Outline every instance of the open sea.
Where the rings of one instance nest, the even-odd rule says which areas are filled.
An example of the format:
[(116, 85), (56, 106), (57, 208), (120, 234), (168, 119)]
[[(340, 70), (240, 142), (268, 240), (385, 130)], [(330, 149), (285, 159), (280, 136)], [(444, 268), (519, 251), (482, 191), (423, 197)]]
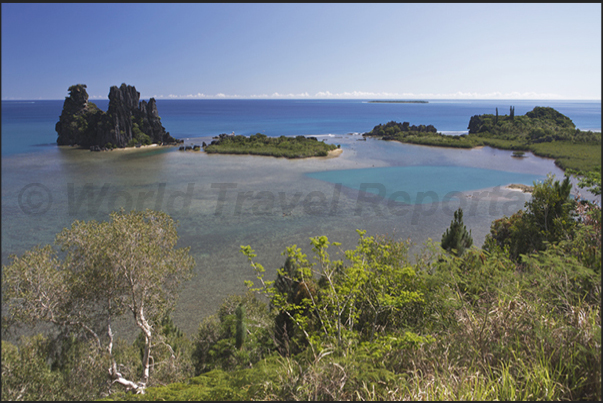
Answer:
[[(200, 144), (221, 133), (251, 134), (263, 133), (269, 136), (311, 135), (342, 147), (341, 156), (292, 160), (254, 156), (208, 155), (202, 152), (180, 152), (177, 147), (161, 147), (94, 153), (86, 150), (56, 146), (57, 135), (54, 129), (62, 110), (62, 101), (2, 101), (2, 189), (1, 264), (10, 263), (9, 254), (20, 254), (38, 244), (52, 243), (56, 234), (76, 220), (107, 220), (109, 212), (123, 207), (127, 210), (162, 209), (179, 221), (179, 246), (189, 246), (196, 261), (195, 277), (183, 287), (173, 319), (189, 335), (195, 334), (202, 319), (215, 312), (225, 296), (245, 292), (244, 280), (254, 280), (253, 272), (239, 246), (251, 244), (271, 279), (282, 264), (285, 247), (295, 244), (311, 255), (309, 236), (327, 235), (330, 241), (340, 241), (344, 249), (354, 248), (358, 239), (355, 229), (367, 229), (367, 235), (384, 234), (400, 239), (412, 238), (416, 252), (427, 239), (440, 240), (458, 206), (463, 208), (465, 225), (471, 230), (475, 245), (481, 246), (493, 220), (510, 215), (523, 207), (530, 195), (503, 188), (510, 183), (532, 184), (551, 174), (561, 178), (563, 173), (552, 161), (529, 154), (523, 159), (511, 158), (511, 152), (487, 147), (469, 150), (431, 147), (363, 139), (360, 134), (388, 121), (432, 125), (445, 134), (465, 134), (472, 115), (491, 113), (507, 114), (511, 105), (520, 116), (538, 106), (550, 106), (569, 117), (580, 130), (601, 130), (601, 101), (452, 101), (434, 100), (424, 104), (369, 103), (359, 100), (157, 100), (157, 106), (163, 125), (173, 137), (185, 139), (185, 144)], [(108, 100), (94, 101), (100, 109), (107, 110)]]

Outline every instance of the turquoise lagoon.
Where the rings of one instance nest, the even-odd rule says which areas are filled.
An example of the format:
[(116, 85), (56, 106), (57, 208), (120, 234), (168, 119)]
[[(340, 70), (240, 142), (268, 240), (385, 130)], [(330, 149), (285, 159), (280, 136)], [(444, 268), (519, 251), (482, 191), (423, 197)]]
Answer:
[[(40, 103), (2, 103), (2, 224), (1, 228), (2, 264), (8, 264), (10, 254), (20, 254), (38, 244), (52, 243), (56, 234), (76, 220), (108, 220), (110, 211), (152, 208), (166, 211), (178, 222), (179, 246), (190, 247), (196, 262), (193, 279), (184, 285), (172, 318), (189, 336), (195, 333), (202, 318), (215, 313), (224, 297), (245, 291), (244, 281), (255, 279), (246, 257), (240, 253), (240, 245), (250, 245), (257, 253), (256, 261), (263, 264), (270, 278), (283, 263), (285, 247), (295, 244), (312, 257), (309, 237), (324, 235), (342, 243), (341, 249), (354, 248), (358, 240), (356, 229), (365, 229), (368, 235), (382, 234), (399, 239), (412, 239), (414, 253), (430, 238), (438, 242), (458, 207), (463, 207), (464, 221), (478, 247), (482, 244), (493, 220), (510, 215), (523, 207), (530, 195), (503, 188), (510, 183), (530, 184), (552, 173), (561, 178), (563, 174), (553, 161), (531, 155), (521, 159), (511, 157), (512, 152), (487, 147), (469, 150), (428, 147), (375, 140), (348, 133), (370, 130), (374, 125), (392, 120), (435, 125), (439, 130), (463, 131), (471, 115), (502, 108), (506, 104), (461, 102), (418, 105), (380, 105), (357, 102), (192, 102), (157, 102), (166, 129), (189, 144), (199, 144), (222, 132), (252, 133), (265, 131), (269, 135), (315, 135), (321, 140), (342, 146), (343, 152), (339, 157), (292, 160), (253, 156), (207, 155), (202, 152), (182, 152), (171, 146), (97, 153), (66, 147), (57, 147), (54, 126), (60, 113), (62, 101), (48, 101)], [(600, 114), (600, 104), (568, 103), (568, 114), (581, 128), (594, 127)], [(535, 104), (512, 102), (529, 111)], [(341, 250), (333, 245), (328, 250), (335, 258)], [(135, 327), (125, 324), (134, 338)], [(576, 117), (571, 111), (582, 111)]]
[(359, 190), (368, 192), (379, 196), (371, 200), (383, 198), (408, 204), (425, 204), (446, 200), (453, 197), (461, 197), (462, 192), (491, 187), (502, 187), (511, 183), (530, 185), (536, 180), (544, 180), (542, 176), (538, 175), (462, 166), (421, 166), (397, 166), (344, 170), (336, 170), (308, 173), (306, 176)]
[[(342, 242), (342, 249), (354, 248), (358, 240), (356, 229), (365, 229), (369, 235), (384, 234), (399, 239), (412, 239), (415, 253), (428, 238), (438, 241), (452, 220), (454, 209), (464, 207), (464, 221), (478, 246), (482, 244), (492, 221), (521, 209), (530, 195), (503, 189), (509, 183), (531, 184), (551, 173), (561, 177), (562, 173), (551, 160), (538, 158), (530, 154), (524, 159), (512, 158), (511, 152), (488, 148), (466, 150), (435, 148), (374, 140), (359, 141), (360, 135), (324, 136), (325, 141), (341, 145), (344, 151), (339, 157), (292, 160), (253, 156), (209, 155), (199, 152), (182, 152), (172, 147), (93, 153), (68, 147), (57, 147), (43, 152), (2, 157), (2, 264), (8, 263), (10, 254), (20, 254), (34, 245), (52, 243), (55, 235), (76, 220), (107, 220), (110, 212), (122, 207), (126, 210), (152, 208), (164, 210), (179, 222), (179, 246), (189, 246), (196, 261), (195, 276), (184, 287), (173, 316), (176, 323), (188, 334), (195, 334), (201, 319), (215, 312), (224, 296), (245, 292), (244, 280), (254, 280), (253, 271), (240, 251), (240, 245), (250, 245), (258, 254), (256, 261), (264, 265), (270, 278), (283, 263), (285, 247), (295, 244), (312, 257), (309, 237), (325, 235), (332, 241)], [(360, 191), (363, 183), (367, 186), (382, 185), (388, 197), (403, 190), (412, 198), (397, 197), (394, 204), (386, 197), (378, 201), (378, 189), (369, 195)], [(413, 204), (420, 192), (436, 194), (435, 199), (424, 198), (421, 204)], [(210, 141), (211, 137), (199, 137), (192, 142)], [(330, 251), (336, 258), (339, 249), (331, 246)]]

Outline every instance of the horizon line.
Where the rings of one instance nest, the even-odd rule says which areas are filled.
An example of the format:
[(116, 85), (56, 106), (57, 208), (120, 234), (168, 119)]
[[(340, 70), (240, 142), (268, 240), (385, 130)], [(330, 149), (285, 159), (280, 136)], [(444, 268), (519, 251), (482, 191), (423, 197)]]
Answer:
[[(495, 91), (484, 93), (458, 91), (453, 93), (401, 93), (358, 91), (332, 93), (328, 91), (319, 91), (311, 96), (308, 91), (300, 93), (281, 93), (277, 92), (246, 95), (218, 93), (212, 95), (199, 92), (182, 95), (171, 94), (165, 95), (156, 93), (139, 99), (154, 99), (159, 100), (172, 99), (176, 100), (199, 99), (210, 99), (214, 100), (221, 99), (264, 99), (327, 100), (331, 99), (350, 100), (407, 100), (411, 101), (426, 100), (557, 100), (561, 101), (568, 100), (601, 101), (601, 97), (569, 97), (553, 93), (520, 92), (516, 91), (505, 92)], [(65, 98), (32, 98), (2, 97), (3, 101), (10, 101), (61, 100)], [(97, 95), (89, 95), (89, 100), (97, 100), (108, 99), (108, 95)]]
[[(347, 100), (370, 101), (374, 100), (393, 101), (419, 101), (423, 100), (430, 101), (484, 101), (482, 100), (495, 101), (497, 100), (504, 101), (597, 101), (601, 102), (601, 98), (558, 98), (548, 97), (520, 98), (478, 97), (456, 98), (436, 98), (426, 97), (418, 98), (404, 97), (396, 98), (374, 97), (367, 98), (351, 97), (281, 97), (243, 96), (206, 96), (202, 97), (180, 96), (172, 96), (167, 97), (154, 95), (150, 97), (140, 97), (140, 100), (148, 100), (152, 98), (159, 100)], [(19, 101), (23, 102), (42, 101), (63, 101), (67, 96), (63, 98), (16, 98), (14, 97), (2, 98), (1, 101)], [(108, 96), (104, 97), (98, 96), (90, 96), (88, 101), (109, 100)]]

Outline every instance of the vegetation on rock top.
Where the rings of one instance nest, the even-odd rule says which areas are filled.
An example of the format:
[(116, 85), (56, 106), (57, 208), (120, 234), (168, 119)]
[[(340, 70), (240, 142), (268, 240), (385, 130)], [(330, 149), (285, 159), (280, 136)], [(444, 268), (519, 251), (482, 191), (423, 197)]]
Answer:
[(522, 151), (531, 151), (537, 156), (555, 158), (555, 162), (560, 168), (587, 171), (592, 171), (601, 166), (601, 133), (576, 129), (572, 120), (550, 107), (536, 107), (522, 116), (515, 116), (512, 106), (509, 115), (499, 115), (497, 109), (495, 114), (476, 115), (471, 117), (468, 127), (468, 135), (445, 135), (434, 130), (422, 130), (405, 122), (401, 124), (393, 121), (383, 125), (376, 125), (372, 131), (362, 134), (366, 136), (374, 136), (387, 140), (396, 140), (405, 143), (447, 147), (470, 148), (481, 146), (488, 146), (504, 149)]
[(339, 148), (339, 146), (319, 141), (314, 137), (306, 137), (302, 136), (290, 137), (283, 136), (277, 137), (269, 137), (260, 133), (247, 137), (242, 135), (230, 136), (223, 136), (204, 147), (205, 152), (210, 153), (235, 154), (245, 154), (292, 158), (302, 158), (320, 156), (327, 156), (329, 151)]

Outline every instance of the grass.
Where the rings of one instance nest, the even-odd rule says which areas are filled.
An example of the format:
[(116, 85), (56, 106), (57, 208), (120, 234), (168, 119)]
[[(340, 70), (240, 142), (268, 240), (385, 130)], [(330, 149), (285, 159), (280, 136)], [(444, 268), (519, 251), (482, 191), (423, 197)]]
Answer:
[[(498, 277), (473, 300), (460, 292), (446, 293), (453, 320), (441, 327), (430, 330), (435, 340), (410, 348), (386, 350), (376, 357), (368, 350), (352, 342), (341, 348), (326, 348), (316, 355), (306, 352), (290, 357), (272, 355), (248, 368), (229, 371), (213, 370), (193, 378), (186, 382), (148, 389), (145, 395), (117, 393), (110, 398), (117, 400), (432, 400), (601, 400), (601, 346), (600, 287), (592, 299), (574, 298), (568, 293), (571, 283), (557, 281), (573, 274), (570, 268), (561, 268), (559, 273), (536, 273), (540, 282), (548, 278), (555, 287), (560, 287), (557, 300), (548, 298), (544, 288), (536, 287), (520, 271)], [(442, 311), (437, 313), (438, 321), (449, 315)]]
[(579, 143), (567, 141), (555, 141), (530, 144), (523, 140), (514, 140), (486, 137), (477, 135), (461, 136), (449, 136), (438, 133), (420, 134), (422, 135), (400, 135), (394, 136), (393, 140), (405, 143), (431, 146), (461, 148), (472, 148), (480, 146), (488, 146), (499, 149), (523, 151), (531, 151), (537, 156), (555, 159), (555, 164), (564, 170), (568, 169), (590, 171), (601, 165), (601, 143), (592, 142), (586, 143)]
[(480, 146), (488, 146), (505, 150), (532, 151), (536, 156), (554, 158), (557, 166), (564, 170), (590, 171), (601, 165), (601, 133), (577, 130), (570, 119), (549, 107), (537, 107), (526, 115), (512, 117), (508, 115), (501, 116), (488, 114), (473, 116), (469, 123), (469, 135), (449, 136), (436, 132), (432, 126), (430, 130), (414, 131), (414, 126), (409, 129), (408, 123), (401, 124), (392, 121), (384, 125), (378, 125), (370, 132), (363, 134), (406, 143), (442, 147), (469, 148)]
[(564, 170), (568, 169), (590, 171), (601, 165), (601, 143), (582, 143), (560, 142), (555, 142), (534, 144), (530, 145), (530, 150), (536, 155), (543, 157), (554, 158), (557, 165)]
[(598, 399), (601, 395), (600, 312), (598, 306), (583, 307), (577, 311), (569, 312), (562, 318), (543, 311), (534, 312), (535, 303), (517, 298), (512, 310), (506, 300), (499, 300), (497, 307), (482, 316), (461, 308), (457, 313), (461, 327), (440, 335), (438, 342), (413, 350), (398, 352), (398, 373), (362, 362), (354, 352), (331, 354), (327, 350), (309, 363), (300, 358), (271, 357), (248, 369), (230, 371), (214, 370), (191, 379), (186, 383), (177, 383), (162, 387), (148, 388), (145, 395), (117, 393), (110, 397), (115, 400), (373, 400), (554, 400)]

